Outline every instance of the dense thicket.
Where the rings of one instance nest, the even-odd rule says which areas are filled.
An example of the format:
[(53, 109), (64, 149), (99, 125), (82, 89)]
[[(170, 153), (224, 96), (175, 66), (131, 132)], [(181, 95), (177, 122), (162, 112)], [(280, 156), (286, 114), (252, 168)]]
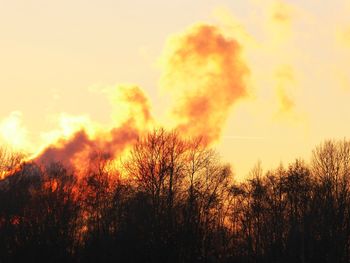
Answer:
[(222, 164), (216, 152), (204, 146), (200, 140), (183, 140), (174, 132), (156, 130), (138, 141), (123, 164), (117, 167), (100, 154), (91, 157), (83, 167), (84, 173), (79, 176), (57, 163), (43, 167), (33, 163), (22, 163), (19, 155), (0, 151), (0, 176), (12, 171), (11, 175), (0, 181), (0, 262), (191, 262), (350, 262), (350, 141), (327, 141), (315, 148), (310, 165), (299, 159), (286, 168), (282, 167), (264, 173), (259, 165), (253, 168), (247, 179), (240, 183), (234, 181), (230, 166)]

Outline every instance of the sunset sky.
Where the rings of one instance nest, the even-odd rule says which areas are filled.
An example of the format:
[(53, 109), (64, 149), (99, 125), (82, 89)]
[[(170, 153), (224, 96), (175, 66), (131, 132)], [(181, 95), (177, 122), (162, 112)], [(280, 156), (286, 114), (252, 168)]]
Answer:
[(88, 1), (0, 0), (0, 141), (18, 149), (33, 153), (62, 137), (68, 137), (83, 127), (92, 136), (96, 130), (110, 129), (121, 123), (125, 115), (139, 114), (141, 110), (127, 104), (118, 94), (126, 87), (139, 87), (143, 94), (137, 93), (133, 99), (148, 98), (154, 125), (182, 128), (188, 134), (206, 134), (225, 160), (231, 163), (236, 174), (243, 178), (259, 159), (265, 169), (277, 167), (280, 162), (287, 163), (298, 157), (308, 160), (312, 149), (323, 140), (349, 137), (350, 131), (350, 2), (343, 0), (328, 1), (324, 0), (293, 1), (247, 0), (226, 1), (198, 0), (156, 1), (112, 0)]

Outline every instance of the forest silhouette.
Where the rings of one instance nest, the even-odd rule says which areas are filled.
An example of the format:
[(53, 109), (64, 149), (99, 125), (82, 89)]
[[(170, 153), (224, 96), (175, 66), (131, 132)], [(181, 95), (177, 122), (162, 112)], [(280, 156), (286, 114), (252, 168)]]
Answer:
[(78, 173), (60, 163), (41, 164), (25, 160), (22, 154), (9, 151), (4, 148), (0, 151), (0, 190), (0, 262), (163, 262), (230, 262), (234, 263), (283, 262), (350, 262), (350, 140), (328, 140), (314, 148), (310, 162), (297, 159), (286, 167), (280, 166), (265, 173), (258, 163), (244, 181), (237, 181), (230, 166), (222, 162), (218, 153), (199, 139), (184, 139), (175, 131), (156, 129), (137, 140), (126, 157), (117, 167), (103, 152), (96, 152), (80, 166), (85, 173)]

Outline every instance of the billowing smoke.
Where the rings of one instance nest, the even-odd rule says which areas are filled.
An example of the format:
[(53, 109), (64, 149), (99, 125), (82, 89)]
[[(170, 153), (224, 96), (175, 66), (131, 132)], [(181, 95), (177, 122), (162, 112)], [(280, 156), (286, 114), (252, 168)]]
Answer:
[(164, 89), (170, 92), (175, 102), (172, 109), (173, 116), (177, 122), (177, 128), (184, 134), (192, 136), (202, 136), (206, 143), (210, 143), (219, 139), (224, 125), (228, 117), (230, 108), (239, 99), (245, 96), (247, 92), (245, 83), (245, 79), (249, 72), (241, 57), (241, 46), (235, 40), (225, 36), (217, 27), (209, 25), (198, 25), (191, 28), (183, 34), (175, 37), (170, 40), (165, 54), (163, 59), (164, 73), (162, 77), (162, 84)]
[(93, 159), (96, 154), (101, 155), (106, 159), (114, 159), (118, 157), (117, 155), (122, 153), (125, 148), (134, 142), (139, 137), (139, 131), (133, 127), (132, 123), (127, 123), (120, 127), (115, 128), (108, 132), (101, 134), (96, 138), (89, 138), (89, 137), (84, 130), (75, 133), (71, 139), (59, 141), (56, 145), (52, 145), (45, 149), (37, 159), (38, 162), (45, 164), (58, 161), (69, 167), (78, 168), (89, 160)]
[[(175, 104), (170, 107), (176, 128), (185, 136), (201, 136), (207, 144), (219, 139), (230, 109), (235, 102), (246, 95), (245, 78), (249, 72), (241, 57), (241, 47), (235, 40), (227, 37), (214, 26), (206, 25), (199, 25), (192, 28), (181, 35), (170, 40), (164, 59), (164, 73), (162, 77), (162, 83), (175, 100)], [(134, 143), (139, 136), (154, 124), (148, 100), (140, 88), (136, 86), (118, 86), (116, 93), (107, 92), (114, 106), (114, 113), (120, 121), (119, 125), (115, 125), (107, 131), (100, 131), (93, 135), (89, 134), (87, 127), (77, 131), (68, 138), (61, 139), (47, 147), (36, 157), (36, 161), (45, 164), (55, 161), (74, 168), (80, 168), (97, 154), (108, 160), (114, 160), (124, 152), (128, 147)]]
[(116, 89), (109, 92), (107, 92), (113, 105), (115, 117), (120, 120), (126, 121), (131, 120), (143, 128), (146, 123), (151, 123), (153, 119), (151, 115), (149, 102), (142, 89), (137, 86), (133, 85), (118, 85)]
[(93, 159), (95, 155), (101, 156), (105, 159), (111, 160), (115, 159), (129, 146), (142, 134), (143, 130), (140, 130), (139, 126), (146, 127), (148, 123), (152, 120), (151, 114), (149, 108), (148, 100), (141, 90), (135, 86), (130, 87), (119, 87), (118, 93), (119, 92), (123, 93), (119, 97), (122, 101), (119, 103), (127, 104), (131, 109), (128, 116), (125, 116), (126, 121), (116, 127), (112, 128), (108, 131), (99, 132), (95, 135), (91, 136), (83, 129), (75, 133), (68, 139), (61, 139), (57, 142), (49, 146), (34, 159), (42, 164), (47, 164), (51, 162), (60, 162), (67, 166), (78, 170), (83, 165), (89, 160)]

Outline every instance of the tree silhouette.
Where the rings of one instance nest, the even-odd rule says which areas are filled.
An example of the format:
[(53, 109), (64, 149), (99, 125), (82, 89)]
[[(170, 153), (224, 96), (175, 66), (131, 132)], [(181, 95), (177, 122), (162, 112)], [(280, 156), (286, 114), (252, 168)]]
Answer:
[(281, 165), (275, 169), (264, 172), (259, 162), (244, 181), (236, 182), (230, 166), (221, 162), (219, 155), (199, 138), (185, 139), (175, 131), (157, 129), (142, 137), (135, 143), (121, 166), (110, 160), (110, 155), (100, 153), (92, 154), (79, 172), (70, 170), (59, 163), (53, 163), (42, 166), (32, 162), (24, 162), (23, 155), (5, 150), (0, 150), (0, 262), (156, 262), (321, 262), (349, 262), (350, 244), (350, 142), (345, 140), (339, 141), (325, 141), (314, 149), (310, 164), (298, 158), (285, 168)]

